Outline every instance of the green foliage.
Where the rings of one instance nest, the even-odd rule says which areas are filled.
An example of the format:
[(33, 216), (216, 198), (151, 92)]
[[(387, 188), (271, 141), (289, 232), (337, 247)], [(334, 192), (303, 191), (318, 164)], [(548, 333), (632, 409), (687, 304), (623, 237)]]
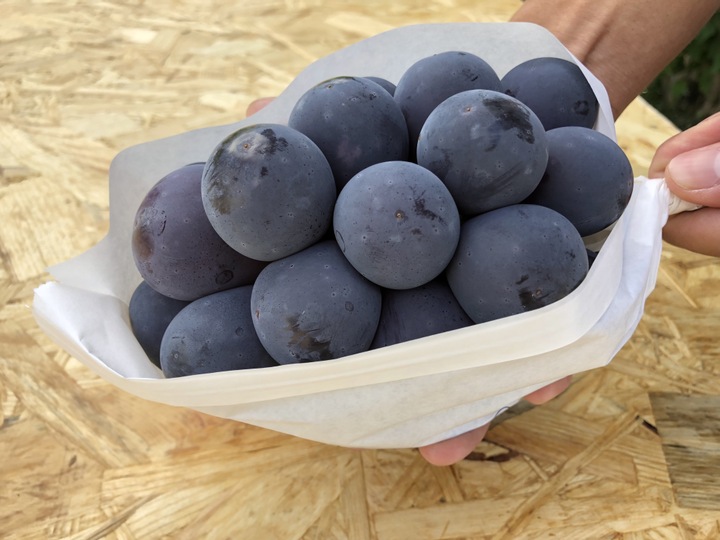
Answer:
[(645, 99), (681, 129), (686, 129), (696, 124), (703, 119), (720, 110), (720, 12), (717, 12), (694, 39), (666, 68), (651, 84), (643, 95)]

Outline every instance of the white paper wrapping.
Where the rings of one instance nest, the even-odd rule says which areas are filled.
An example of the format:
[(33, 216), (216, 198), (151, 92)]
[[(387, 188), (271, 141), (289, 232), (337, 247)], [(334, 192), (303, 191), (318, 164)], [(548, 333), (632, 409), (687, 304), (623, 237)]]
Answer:
[[(348, 47), (309, 66), (270, 106), (238, 124), (199, 130), (129, 148), (118, 155), (110, 167), (110, 232), (98, 245), (78, 257), (49, 270), (56, 280), (37, 288), (33, 308), (37, 323), (54, 341), (110, 383), (144, 399), (185, 407), (326, 443), (353, 447), (386, 448), (420, 446), (451, 437), (483, 424), (528, 393), (556, 379), (605, 365), (631, 336), (642, 315), (645, 299), (654, 287), (661, 249), (661, 229), (667, 219), (670, 195), (663, 181), (637, 178), (632, 199), (621, 220), (612, 228), (587, 278), (569, 297), (537, 311), (331, 361), (168, 379), (151, 363), (131, 333), (126, 305), (140, 278), (131, 255), (131, 233), (134, 214), (146, 192), (164, 175), (185, 164), (204, 160), (224, 136), (244, 125), (261, 122), (285, 123), (297, 98), (317, 82), (339, 75), (375, 75), (395, 82), (413, 62), (440, 51), (459, 50), (473, 52), (490, 63), (500, 76), (522, 61), (539, 56), (555, 56), (576, 61), (549, 33), (534, 24), (483, 24), (421, 25), (396, 29)], [(610, 105), (602, 85), (586, 70), (602, 106), (596, 129), (615, 139)]]

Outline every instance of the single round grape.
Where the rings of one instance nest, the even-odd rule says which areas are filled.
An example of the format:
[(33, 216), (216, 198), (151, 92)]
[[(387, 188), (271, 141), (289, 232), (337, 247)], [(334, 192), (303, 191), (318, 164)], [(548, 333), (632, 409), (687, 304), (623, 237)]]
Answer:
[(570, 126), (547, 131), (549, 159), (544, 176), (536, 189), (524, 202), (545, 206), (559, 212), (572, 222), (583, 237), (599, 232), (615, 222), (620, 217), (630, 201), (634, 183), (634, 177), (632, 167), (622, 148), (610, 138), (592, 129)]
[(521, 202), (536, 188), (544, 173), (548, 158), (545, 132), (538, 118), (528, 107), (517, 100), (499, 92), (484, 90), (471, 90), (449, 97), (431, 113), (422, 129), (417, 150), (417, 163), (435, 173), (445, 184), (452, 194), (461, 213), (468, 217), (497, 208)]
[(241, 129), (226, 137), (213, 151), (205, 168), (202, 181), (202, 198), (205, 210), (212, 225), (223, 240), (239, 253), (257, 260), (268, 261), (276, 260), (301, 250), (320, 240), (330, 226), (337, 191), (330, 166), (320, 150), (308, 137), (290, 127), (274, 124), (256, 124)]
[(432, 111), (447, 98), (464, 91), (475, 89), (501, 90), (500, 79), (494, 70), (485, 60), (471, 53), (460, 51), (447, 51), (423, 58), (409, 67), (398, 81), (394, 96), (406, 119), (410, 138), (411, 158), (414, 158), (417, 143), (421, 128)]
[(189, 304), (189, 302), (170, 298), (157, 292), (143, 280), (132, 294), (129, 304), (129, 318), (133, 333), (150, 360), (155, 366), (160, 367), (160, 347), (163, 336), (168, 326), (177, 313)]
[(581, 283), (588, 271), (588, 259), (582, 239), (571, 223), (559, 213), (541, 206), (519, 204), (498, 209), (475, 217), (464, 223), (458, 248), (446, 274), (450, 287), (461, 306), (475, 323), (481, 323), (537, 309), (557, 301), (569, 294)]
[(452, 257), (460, 235), (460, 216), (451, 195), (445, 186), (434, 174), (420, 166), (409, 162), (385, 162), (365, 169), (352, 178), (339, 195), (335, 209), (333, 223), (336, 239), (344, 255), (358, 272), (374, 283), (391, 289), (407, 289), (419, 286), (430, 281), (441, 274)]
[(460, 306), (444, 279), (439, 278), (428, 283), (412, 289), (400, 290), (384, 289), (380, 321), (371, 348), (375, 349), (473, 325), (473, 322)]
[(209, 295), (194, 301), (178, 313), (169, 325), (162, 340), (160, 356), (162, 370), (166, 377), (177, 377), (198, 374), (276, 366), (277, 365), (263, 348), (255, 332), (251, 318), (250, 303), (252, 286), (244, 286)]
[(137, 210), (133, 226), (132, 241), (132, 252), (137, 269), (144, 280), (156, 291), (171, 298), (190, 301), (215, 292), (252, 283), (265, 263), (243, 256), (225, 243), (212, 226), (204, 210), (201, 195), (201, 181), (204, 164), (200, 163), (186, 166), (171, 172), (150, 189)]
[(315, 142), (325, 155), (332, 169), (338, 191), (358, 172), (374, 164), (386, 161), (408, 159), (408, 135), (404, 117), (398, 105), (387, 91), (369, 79), (360, 77), (337, 77), (316, 85), (299, 98), (290, 115), (288, 125), (303, 133)]
[(597, 99), (589, 83), (579, 67), (574, 63), (560, 58), (540, 57), (523, 62), (509, 71), (501, 80), (503, 91), (528, 105), (540, 119), (546, 130), (567, 126), (593, 127), (598, 116), (599, 106)]
[(381, 310), (381, 289), (358, 274), (344, 257), (334, 241), (324, 241), (283, 259), (270, 263), (261, 273), (253, 287), (251, 302), (252, 320), (260, 340), (265, 348), (278, 363), (283, 364), (334, 359), (368, 350), (376, 330)]
[(396, 85), (389, 81), (385, 79), (380, 77), (370, 76), (363, 77), (379, 85), (383, 88), (392, 96), (394, 96), (395, 88), (396, 90)]

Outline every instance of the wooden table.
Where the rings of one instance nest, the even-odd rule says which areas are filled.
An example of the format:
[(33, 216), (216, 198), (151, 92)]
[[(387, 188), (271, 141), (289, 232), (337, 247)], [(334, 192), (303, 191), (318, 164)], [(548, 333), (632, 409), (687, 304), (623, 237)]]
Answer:
[[(100, 240), (108, 228), (108, 163), (123, 147), (191, 129), (237, 121), (253, 98), (278, 94), (308, 63), (341, 47), (391, 28), (417, 22), (506, 21), (521, 3), (514, 1), (440, 0), (424, 2), (214, 1), (48, 1), (4, 0), (0, 5), (0, 398), (3, 415), (0, 430), (0, 537), (10, 539), (144, 539), (165, 538), (302, 539), (617, 538), (720, 538), (719, 452), (720, 448), (720, 337), (720, 262), (669, 247), (664, 251), (657, 284), (636, 334), (609, 366), (578, 376), (568, 392), (542, 408), (520, 407), (497, 423), (470, 459), (446, 469), (429, 466), (413, 449), (360, 451), (322, 445), (190, 411), (147, 402), (111, 387), (51, 342), (36, 326), (30, 310), (34, 288), (49, 279), (45, 268), (81, 253)], [(676, 131), (671, 124), (638, 99), (618, 121), (619, 139), (639, 175), (645, 173), (656, 146)]]

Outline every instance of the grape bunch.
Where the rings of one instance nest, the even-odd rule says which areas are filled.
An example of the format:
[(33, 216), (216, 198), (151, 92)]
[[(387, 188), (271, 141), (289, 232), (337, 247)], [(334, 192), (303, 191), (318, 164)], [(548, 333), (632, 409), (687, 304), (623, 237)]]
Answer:
[(159, 180), (137, 208), (131, 248), (142, 281), (128, 305), (131, 326), (140, 344), (167, 377), (329, 360), (535, 310), (567, 297), (584, 279), (596, 254), (586, 249), (583, 239), (616, 223), (630, 200), (634, 177), (627, 157), (615, 142), (593, 128), (600, 108), (591, 87), (577, 64), (556, 58), (538, 58), (522, 63), (500, 77), (486, 61), (465, 51), (447, 51), (416, 61), (396, 83), (374, 76), (349, 75), (330, 79), (311, 87), (293, 106), (287, 125), (267, 123), (247, 125), (220, 141), (204, 163), (186, 165)]

